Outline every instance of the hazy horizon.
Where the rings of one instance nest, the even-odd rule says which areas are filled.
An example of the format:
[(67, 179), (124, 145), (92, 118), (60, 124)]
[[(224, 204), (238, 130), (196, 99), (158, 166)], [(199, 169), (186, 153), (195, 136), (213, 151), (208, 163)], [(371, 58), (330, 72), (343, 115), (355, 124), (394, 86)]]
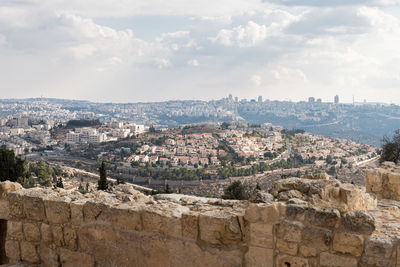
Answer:
[(325, 102), (332, 102), (334, 95), (339, 94), (341, 103), (352, 103), (354, 97), (356, 102), (375, 102), (400, 104), (400, 0), (335, 0), (331, 1), (273, 0), (230, 0), (191, 2), (180, 0), (171, 0), (167, 4), (157, 0), (115, 2), (110, 0), (93, 1), (61, 0), (3, 0), (0, 4), (0, 81), (2, 98), (29, 98), (44, 97), (120, 103), (155, 102), (174, 100), (206, 100), (219, 99), (230, 94), (241, 98), (253, 99), (260, 95), (265, 99), (285, 101), (307, 101), (308, 97), (320, 98)]

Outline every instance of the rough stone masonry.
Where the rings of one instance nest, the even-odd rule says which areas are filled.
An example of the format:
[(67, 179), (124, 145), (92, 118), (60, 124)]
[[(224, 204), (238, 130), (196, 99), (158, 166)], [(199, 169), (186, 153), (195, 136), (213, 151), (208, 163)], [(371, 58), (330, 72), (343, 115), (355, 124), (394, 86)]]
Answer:
[[(400, 169), (391, 168), (368, 171), (365, 188), (341, 183), (331, 178), (311, 179), (289, 178), (277, 182), (272, 191), (275, 200), (268, 203), (251, 203), (244, 201), (229, 201), (172, 194), (168, 195), (146, 196), (127, 185), (116, 186), (112, 192), (97, 192), (83, 195), (76, 191), (36, 188), (27, 190), (14, 183), (4, 182), (0, 184), (0, 225), (3, 229), (0, 251), (4, 251), (7, 257), (1, 257), (2, 263), (27, 263), (31, 266), (182, 266), (269, 266), (273, 267), (318, 266), (400, 266), (400, 248), (398, 238), (400, 234), (400, 213), (399, 209), (400, 183)], [(388, 187), (391, 193), (385, 192)]]

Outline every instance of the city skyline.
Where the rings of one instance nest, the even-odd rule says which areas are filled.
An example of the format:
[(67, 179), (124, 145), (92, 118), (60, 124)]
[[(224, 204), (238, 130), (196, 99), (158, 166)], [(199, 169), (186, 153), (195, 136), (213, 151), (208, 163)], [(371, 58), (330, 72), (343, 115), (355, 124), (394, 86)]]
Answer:
[(356, 102), (379, 102), (400, 104), (400, 69), (396, 60), (400, 51), (400, 9), (398, 0), (342, 1), (332, 1), (323, 4), (313, 1), (299, 1), (223, 0), (216, 2), (204, 1), (200, 3), (174, 0), (162, 5), (157, 0), (144, 1), (126, 1), (117, 4), (111, 0), (95, 1), (5, 1), (0, 4), (0, 79), (2, 98), (18, 98), (41, 97), (90, 100), (97, 102), (149, 102), (192, 99), (197, 100), (210, 100), (225, 97), (230, 93), (242, 99), (258, 98), (277, 100), (307, 101), (308, 97), (320, 98), (325, 102), (333, 102), (334, 95), (340, 95), (340, 103), (353, 103), (353, 95)]

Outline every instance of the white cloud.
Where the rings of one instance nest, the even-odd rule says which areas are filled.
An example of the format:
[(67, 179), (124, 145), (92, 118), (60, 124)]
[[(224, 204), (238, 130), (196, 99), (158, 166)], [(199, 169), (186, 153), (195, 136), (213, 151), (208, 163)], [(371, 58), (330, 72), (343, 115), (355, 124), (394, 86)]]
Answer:
[(264, 25), (259, 25), (253, 21), (249, 21), (246, 26), (240, 26), (236, 27), (231, 30), (224, 29), (220, 30), (216, 37), (212, 39), (213, 42), (221, 44), (227, 46), (237, 45), (240, 47), (250, 47), (258, 44), (265, 40), (267, 36), (267, 27)]
[[(275, 0), (275, 4), (263, 3), (257, 0), (239, 0), (203, 1), (190, 3), (182, 0), (172, 0), (167, 5), (159, 0), (137, 1), (116, 1), (40, 0), (20, 1), (3, 0), (0, 9), (0, 80), (3, 97), (37, 96), (42, 94), (55, 97), (86, 98), (95, 100), (130, 101), (161, 100), (167, 98), (216, 98), (231, 92), (243, 98), (250, 98), (261, 94), (268, 98), (286, 98), (288, 94), (293, 99), (303, 99), (312, 95), (325, 99), (338, 92), (342, 97), (365, 94), (365, 98), (400, 102), (400, 96), (395, 89), (400, 86), (398, 62), (400, 58), (400, 27), (399, 18), (391, 6), (391, 16), (383, 5), (392, 5), (398, 1), (368, 1), (368, 7), (359, 0), (334, 1), (329, 4), (313, 1), (281, 1)], [(140, 39), (136, 34), (139, 26), (142, 31), (157, 26), (157, 15), (183, 16), (190, 24), (180, 29), (176, 25), (153, 39)], [(94, 18), (111, 17), (120, 18), (125, 16), (124, 25), (99, 25)], [(150, 16), (151, 24), (129, 24), (129, 16)]]
[(200, 65), (198, 61), (199, 60), (193, 59), (192, 59), (188, 61), (187, 64), (194, 67), (198, 67)]
[(257, 87), (261, 86), (261, 77), (258, 75), (252, 75), (250, 78), (250, 82), (255, 86)]

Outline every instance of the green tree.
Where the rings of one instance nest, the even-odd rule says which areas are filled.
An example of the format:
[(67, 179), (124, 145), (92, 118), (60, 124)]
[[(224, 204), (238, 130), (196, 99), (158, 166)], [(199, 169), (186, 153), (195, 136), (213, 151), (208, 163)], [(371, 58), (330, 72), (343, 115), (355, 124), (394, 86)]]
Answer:
[(108, 187), (107, 177), (106, 174), (106, 170), (104, 162), (102, 162), (100, 168), (99, 166), (99, 171), (100, 177), (98, 183), (98, 190), (106, 190)]
[(9, 180), (15, 182), (17, 179), (15, 172), (16, 163), (14, 151), (2, 148), (0, 150), (0, 181), (2, 181)]
[(382, 162), (385, 161), (391, 161), (397, 164), (399, 162), (400, 158), (400, 129), (396, 130), (392, 138), (387, 137), (387, 136), (383, 137), (382, 142), (382, 149), (380, 161)]
[(61, 177), (59, 177), (56, 184), (56, 187), (60, 188), (64, 188), (63, 181)]
[(48, 165), (42, 160), (40, 160), (38, 167), (39, 170), (38, 171), (39, 184), (46, 187), (51, 186), (52, 177), (50, 169)]
[(246, 193), (244, 187), (240, 181), (233, 181), (224, 191), (224, 195), (221, 197), (224, 199), (228, 199), (243, 200), (247, 199)]

